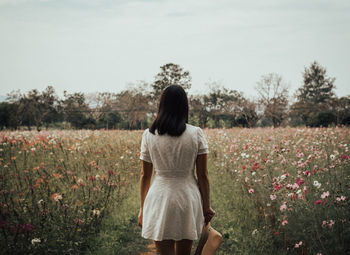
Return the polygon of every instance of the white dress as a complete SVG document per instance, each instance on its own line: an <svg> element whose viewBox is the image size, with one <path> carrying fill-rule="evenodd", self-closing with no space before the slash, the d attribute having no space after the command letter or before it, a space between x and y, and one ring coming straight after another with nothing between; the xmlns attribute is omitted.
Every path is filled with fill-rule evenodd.
<svg viewBox="0 0 350 255"><path fill-rule="evenodd" d="M170 239L173 240L179 240L183 239L196 240L202 229L204 222L204 218L202 208L202 201L198 185L194 175L195 162L197 155L208 153L208 146L203 132L201 128L186 124L186 129L180 137L172 137L168 135L159 135L150 133L148 129L145 130L142 137L140 159L152 163L155 171L155 177L144 201L143 216L142 237L158 241Z"/></svg>

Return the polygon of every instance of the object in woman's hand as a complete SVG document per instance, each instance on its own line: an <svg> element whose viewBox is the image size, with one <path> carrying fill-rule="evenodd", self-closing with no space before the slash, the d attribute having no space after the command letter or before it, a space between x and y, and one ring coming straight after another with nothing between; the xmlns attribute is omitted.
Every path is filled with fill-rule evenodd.
<svg viewBox="0 0 350 255"><path fill-rule="evenodd" d="M209 224L204 225L200 239L197 248L195 252L195 255L214 255L216 251L219 247L222 241L222 235L217 231L210 226L210 222Z"/></svg>

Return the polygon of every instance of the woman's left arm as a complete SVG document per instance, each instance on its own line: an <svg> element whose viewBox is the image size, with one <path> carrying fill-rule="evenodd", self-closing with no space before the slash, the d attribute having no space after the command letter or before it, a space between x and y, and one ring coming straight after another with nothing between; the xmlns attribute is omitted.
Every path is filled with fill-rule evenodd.
<svg viewBox="0 0 350 255"><path fill-rule="evenodd" d="M141 228L142 227L143 207L145 198L147 194L150 187L151 180L153 169L153 164L149 162L142 160L141 172L140 181L140 211L138 217L138 224Z"/></svg>

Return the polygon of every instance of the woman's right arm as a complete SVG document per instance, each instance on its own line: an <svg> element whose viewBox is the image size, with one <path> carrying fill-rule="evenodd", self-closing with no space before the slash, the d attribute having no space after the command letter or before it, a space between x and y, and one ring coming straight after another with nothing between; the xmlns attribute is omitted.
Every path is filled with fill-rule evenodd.
<svg viewBox="0 0 350 255"><path fill-rule="evenodd" d="M150 187L151 180L153 169L153 164L149 162L142 160L141 172L140 181L140 210L138 218L138 224L141 228L142 227L142 223L143 209L144 201Z"/></svg>
<svg viewBox="0 0 350 255"><path fill-rule="evenodd" d="M215 212L210 206L210 189L208 172L207 167L207 154L201 154L197 156L196 163L196 172L198 180L199 188L201 194L203 205L203 213L205 218L205 222L208 223L215 214Z"/></svg>

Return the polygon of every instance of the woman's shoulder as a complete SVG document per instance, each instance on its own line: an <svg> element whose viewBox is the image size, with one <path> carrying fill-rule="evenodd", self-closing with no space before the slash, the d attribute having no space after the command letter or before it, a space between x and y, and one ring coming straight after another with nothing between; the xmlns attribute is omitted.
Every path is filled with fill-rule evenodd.
<svg viewBox="0 0 350 255"><path fill-rule="evenodd" d="M198 131L199 133L201 129L200 127L189 124L186 124L186 128L187 132L188 132L192 134L198 134Z"/></svg>
<svg viewBox="0 0 350 255"><path fill-rule="evenodd" d="M186 130L188 127L190 131L191 130L197 131L201 129L199 126L196 126L186 123Z"/></svg>

